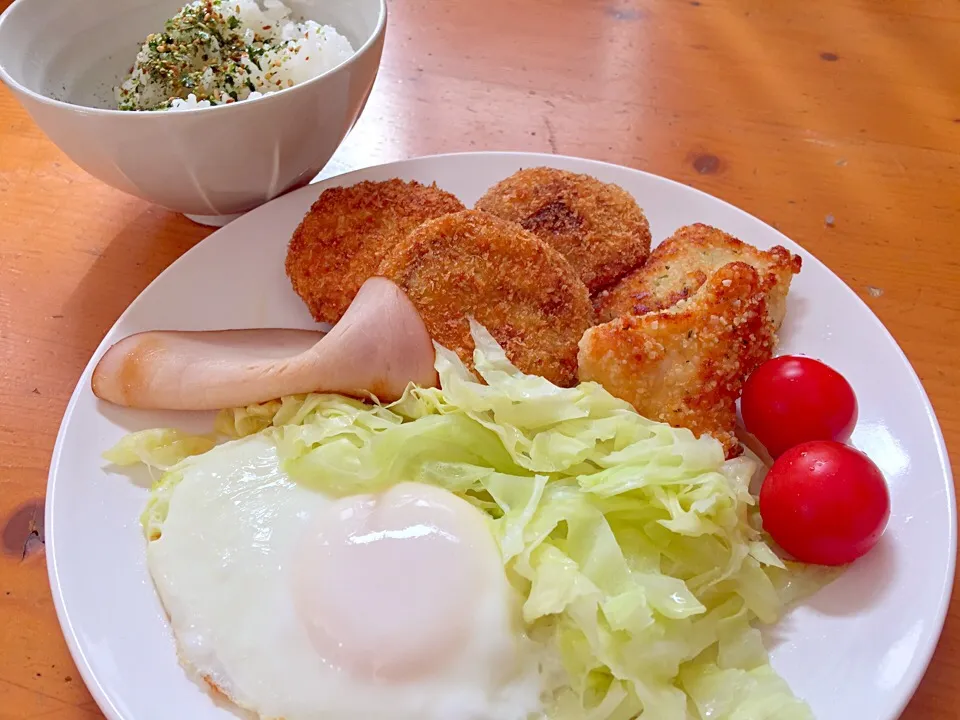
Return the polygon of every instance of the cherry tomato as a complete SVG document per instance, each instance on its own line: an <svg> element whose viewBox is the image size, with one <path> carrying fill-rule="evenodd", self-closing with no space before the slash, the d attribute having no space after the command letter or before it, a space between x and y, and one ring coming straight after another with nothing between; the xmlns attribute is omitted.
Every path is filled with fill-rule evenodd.
<svg viewBox="0 0 960 720"><path fill-rule="evenodd" d="M839 565L849 563L865 554L877 543L891 515L889 492L881 471L864 453L834 441L812 441L791 448L775 461L761 487L759 506L764 528L781 547L802 562L825 565Z"/></svg>
<svg viewBox="0 0 960 720"><path fill-rule="evenodd" d="M849 438L856 423L858 413L856 397L849 383L837 371L814 359L796 356L781 356L765 362L746 380L741 397L741 413L745 427L776 457L795 445L812 440L832 440L843 442Z"/></svg>

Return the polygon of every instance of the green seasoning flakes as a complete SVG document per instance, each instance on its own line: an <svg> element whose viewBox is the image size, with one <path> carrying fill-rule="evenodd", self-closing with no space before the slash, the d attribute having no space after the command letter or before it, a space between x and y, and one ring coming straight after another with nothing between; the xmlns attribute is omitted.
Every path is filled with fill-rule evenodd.
<svg viewBox="0 0 960 720"><path fill-rule="evenodd" d="M163 32L150 35L142 47L130 76L118 90L118 109L123 110L166 110L178 99L186 101L191 94L199 101L207 100L214 106L228 96L227 102L238 99L234 86L256 90L256 85L249 79L246 60L259 57L270 44L261 35L244 30L238 15L241 6L225 7L221 0L203 0L186 6L165 24Z"/></svg>
<svg viewBox="0 0 960 720"><path fill-rule="evenodd" d="M196 0L184 7L157 32L145 38L127 78L115 90L118 109L131 111L176 110L239 102L286 89L334 68L352 55L354 51L348 39L332 28L308 19L292 19L292 9L279 0Z"/></svg>

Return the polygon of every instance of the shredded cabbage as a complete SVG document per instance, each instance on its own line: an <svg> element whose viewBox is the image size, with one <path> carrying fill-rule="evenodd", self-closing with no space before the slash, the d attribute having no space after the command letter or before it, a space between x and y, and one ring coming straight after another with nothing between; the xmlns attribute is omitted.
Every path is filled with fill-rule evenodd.
<svg viewBox="0 0 960 720"><path fill-rule="evenodd" d="M556 720L753 720L805 720L813 716L770 667L756 624L776 622L786 602L826 581L827 575L778 559L757 527L749 484L757 465L746 457L728 462L718 441L646 419L592 382L567 389L519 372L484 328L474 324L476 378L449 350L436 347L440 389L410 387L400 401L384 407L329 394L301 396L220 413L217 431L232 438L263 432L276 443L286 471L297 481L333 496L376 491L403 480L429 483L455 492L489 515L510 580L525 599L521 610L529 635L550 650L562 667L548 693L547 717ZM113 461L135 459L169 469L177 449L184 459L156 484L142 521L149 537L158 533L182 470L205 441L158 433L155 437L138 433L111 452Z"/></svg>
<svg viewBox="0 0 960 720"><path fill-rule="evenodd" d="M162 470L168 470L187 457L204 453L216 446L216 441L213 437L191 435L175 429L149 429L126 435L119 443L103 454L104 459L118 466L129 466L141 463Z"/></svg>

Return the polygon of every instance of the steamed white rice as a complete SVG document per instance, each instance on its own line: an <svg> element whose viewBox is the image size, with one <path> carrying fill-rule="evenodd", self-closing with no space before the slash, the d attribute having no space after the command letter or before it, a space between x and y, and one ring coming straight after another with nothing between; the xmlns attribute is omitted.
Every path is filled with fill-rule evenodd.
<svg viewBox="0 0 960 720"><path fill-rule="evenodd" d="M337 66L353 55L354 50L349 41L334 28L309 20L299 21L291 19L292 10L278 0L265 0L262 7L254 0L199 0L184 6L165 26L164 31L148 36L137 56L129 76L115 91L118 107L122 110L181 110L230 103L262 97L311 79Z"/></svg>

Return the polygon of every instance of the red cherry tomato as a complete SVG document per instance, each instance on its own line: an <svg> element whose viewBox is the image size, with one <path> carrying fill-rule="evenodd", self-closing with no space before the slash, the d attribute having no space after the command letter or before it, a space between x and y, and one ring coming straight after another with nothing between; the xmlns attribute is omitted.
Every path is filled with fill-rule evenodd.
<svg viewBox="0 0 960 720"><path fill-rule="evenodd" d="M849 563L865 554L877 543L891 515L889 492L881 471L864 453L834 441L813 441L791 448L777 459L764 480L759 497L759 506L764 528L781 547L802 562L825 565L839 565Z"/></svg>
<svg viewBox="0 0 960 720"><path fill-rule="evenodd" d="M856 397L849 383L837 371L814 359L796 356L781 356L768 361L759 367L745 382L741 399L741 413L745 427L776 457L795 445L812 440L832 440L843 442L849 438L856 423L858 411Z"/></svg>

